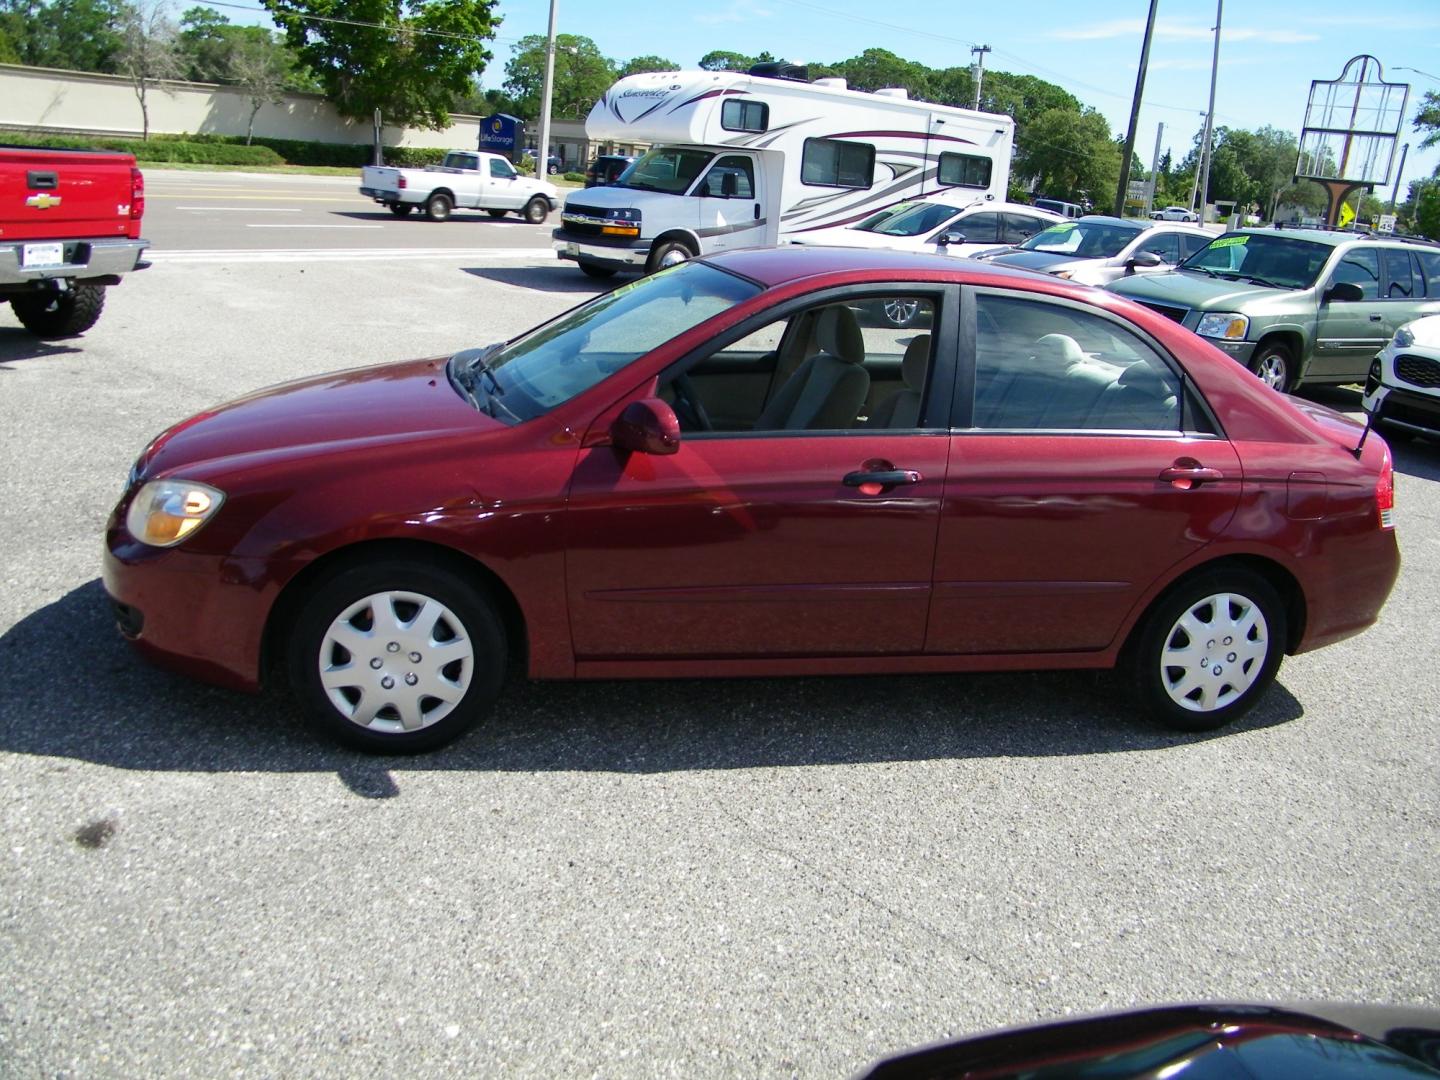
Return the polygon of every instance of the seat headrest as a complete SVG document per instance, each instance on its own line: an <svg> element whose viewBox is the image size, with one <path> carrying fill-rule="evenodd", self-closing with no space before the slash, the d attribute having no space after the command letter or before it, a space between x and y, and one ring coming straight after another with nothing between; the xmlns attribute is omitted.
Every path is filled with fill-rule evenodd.
<svg viewBox="0 0 1440 1080"><path fill-rule="evenodd" d="M856 316L846 305L833 305L822 310L817 320L815 333L817 343L821 350L847 363L854 364L863 364L865 353L863 336Z"/></svg>
<svg viewBox="0 0 1440 1080"><path fill-rule="evenodd" d="M1072 338L1066 335L1052 333L1039 338L1035 343L1035 357L1060 369L1072 363L1084 363L1087 358L1077 342Z"/></svg>
<svg viewBox="0 0 1440 1080"><path fill-rule="evenodd" d="M931 339L929 334L920 334L913 338L907 346L902 362L902 379L907 388L917 392L922 390L928 368L928 361Z"/></svg>
<svg viewBox="0 0 1440 1080"><path fill-rule="evenodd" d="M1142 360L1134 362L1122 370L1117 380L1118 385L1158 398L1165 398L1175 394L1175 388L1150 364Z"/></svg>

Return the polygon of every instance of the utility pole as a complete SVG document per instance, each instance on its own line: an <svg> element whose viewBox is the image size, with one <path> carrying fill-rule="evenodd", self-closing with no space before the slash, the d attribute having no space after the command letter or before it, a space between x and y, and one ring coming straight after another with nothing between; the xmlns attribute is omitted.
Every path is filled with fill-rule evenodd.
<svg viewBox="0 0 1440 1080"><path fill-rule="evenodd" d="M539 134L535 162L537 179L544 179L548 170L548 145L553 94L554 69L556 46L556 16L557 0L550 0L544 80L543 84Z"/></svg>
<svg viewBox="0 0 1440 1080"><path fill-rule="evenodd" d="M1134 150L1138 121L1148 64L1148 60L1156 15L1158 0L1150 0L1149 9L1127 132L1123 152L1115 203L1115 217L1123 217Z"/></svg>
<svg viewBox="0 0 1440 1080"><path fill-rule="evenodd" d="M1409 144L1407 143L1402 145L1402 154L1387 212L1393 214L1398 197L1398 193L1400 186L1408 154Z"/></svg>
<svg viewBox="0 0 1440 1080"><path fill-rule="evenodd" d="M1192 192L1189 202L1189 211L1195 211L1197 193L1199 189L1200 171L1201 162L1198 158L1195 163L1195 170L1192 179ZM1202 137L1208 129L1208 113L1201 113L1202 123ZM1201 143L1201 151L1203 156L1203 142Z"/></svg>
<svg viewBox="0 0 1440 1080"><path fill-rule="evenodd" d="M1214 109L1223 8L1223 0L1217 0L1217 19L1214 31L1214 42L1209 102L1202 149L1203 173L1200 185L1200 221L1203 225L1206 220L1206 200L1211 163Z"/></svg>
<svg viewBox="0 0 1440 1080"><path fill-rule="evenodd" d="M973 109L980 110L981 90L984 71L984 57L992 48L987 45L972 46L972 56L976 56L973 66L975 74L975 91Z"/></svg>
<svg viewBox="0 0 1440 1080"><path fill-rule="evenodd" d="M1145 211L1147 218L1153 209L1153 202L1158 180L1158 167L1160 159L1163 136L1165 124L1162 122L1157 125L1157 134L1152 159L1152 163L1150 171L1150 178L1145 205Z"/></svg>

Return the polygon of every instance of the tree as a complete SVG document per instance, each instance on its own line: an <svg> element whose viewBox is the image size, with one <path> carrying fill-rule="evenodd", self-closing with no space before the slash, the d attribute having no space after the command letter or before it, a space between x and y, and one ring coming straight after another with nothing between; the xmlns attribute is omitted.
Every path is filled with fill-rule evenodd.
<svg viewBox="0 0 1440 1080"><path fill-rule="evenodd" d="M860 55L829 66L829 70L846 79L850 88L868 92L889 87L905 88L913 99L931 100L930 79L933 71L920 63L904 59L885 49L871 47Z"/></svg>
<svg viewBox="0 0 1440 1080"><path fill-rule="evenodd" d="M552 116L574 119L584 119L594 104L617 78L614 62L602 55L593 40L582 35L560 34L556 36L552 107ZM506 66L504 89L516 103L520 115L528 120L539 117L546 53L546 37L537 34L524 37L513 48L514 54Z"/></svg>
<svg viewBox="0 0 1440 1080"><path fill-rule="evenodd" d="M643 73L677 71L681 67L672 61L652 54L634 58L627 62L618 72L617 79Z"/></svg>
<svg viewBox="0 0 1440 1080"><path fill-rule="evenodd" d="M720 50L714 50L704 55L697 64L701 69L709 71L746 71L757 62L756 58L739 53Z"/></svg>
<svg viewBox="0 0 1440 1080"><path fill-rule="evenodd" d="M1410 224L1410 228L1416 233L1432 240L1440 240L1440 179L1427 178L1411 182L1407 199L1400 213Z"/></svg>
<svg viewBox="0 0 1440 1080"><path fill-rule="evenodd" d="M252 142L255 117L266 103L282 104L292 64L292 56L267 33L262 37L241 38L230 52L228 74L245 94L251 106L247 124L246 146Z"/></svg>
<svg viewBox="0 0 1440 1080"><path fill-rule="evenodd" d="M1440 92L1427 91L1419 104L1419 108L1413 120L1413 126L1416 131L1422 131L1427 133L1419 146L1429 148L1440 142Z"/></svg>
<svg viewBox="0 0 1440 1080"><path fill-rule="evenodd" d="M151 86L160 80L178 77L181 70L175 45L176 29L166 13L162 0L137 0L121 10L121 45L117 57L117 71L129 78L140 105L142 114L142 140L149 140L148 92Z"/></svg>
<svg viewBox="0 0 1440 1080"><path fill-rule="evenodd" d="M234 33L238 28L233 26L227 17L212 9L203 7L193 7L182 13L176 47L183 77L192 81L220 83L228 76L229 54L233 46Z"/></svg>
<svg viewBox="0 0 1440 1080"><path fill-rule="evenodd" d="M35 66L110 73L116 71L116 59L121 43L119 28L121 9L113 0L56 0L48 5L41 0L0 0L0 52L15 62Z"/></svg>
<svg viewBox="0 0 1440 1080"><path fill-rule="evenodd" d="M1087 196L1104 196L1113 191L1118 183L1121 155L1104 116L1094 109L1052 108L1042 113L1027 124L1023 140L1017 136L1014 172L1036 180L1036 189L1050 196L1080 201Z"/></svg>
<svg viewBox="0 0 1440 1080"><path fill-rule="evenodd" d="M455 97L471 93L474 81L493 57L485 46L500 19L492 12L497 0L262 0L303 65L313 71L327 97L341 115L369 122L374 109L380 109L387 123L441 129L449 124L449 107ZM318 22L306 17L313 15L344 21Z"/></svg>

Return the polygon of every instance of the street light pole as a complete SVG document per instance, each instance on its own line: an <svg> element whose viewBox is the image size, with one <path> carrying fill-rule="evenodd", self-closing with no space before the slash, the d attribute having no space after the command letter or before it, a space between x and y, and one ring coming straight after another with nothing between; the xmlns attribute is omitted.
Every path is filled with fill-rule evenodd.
<svg viewBox="0 0 1440 1080"><path fill-rule="evenodd" d="M543 79L539 135L536 150L535 168L537 177L543 179L548 171L548 151L553 93L554 70L556 46L556 22L557 0L550 0L544 80Z"/></svg>
<svg viewBox="0 0 1440 1080"><path fill-rule="evenodd" d="M1217 19L1214 31L1214 42L1209 100L1202 150L1203 174L1199 189L1200 211L1200 221L1203 225L1207 218L1206 201L1212 153L1213 122L1223 8L1223 0L1217 0Z"/></svg>

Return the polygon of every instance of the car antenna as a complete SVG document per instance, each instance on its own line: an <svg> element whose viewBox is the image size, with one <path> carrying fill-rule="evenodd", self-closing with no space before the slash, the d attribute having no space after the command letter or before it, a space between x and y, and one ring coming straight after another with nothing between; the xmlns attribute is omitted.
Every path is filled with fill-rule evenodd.
<svg viewBox="0 0 1440 1080"><path fill-rule="evenodd" d="M1374 419L1374 414L1367 410L1366 413L1366 421L1357 445L1350 451L1352 455L1357 461L1360 460L1365 443L1372 428Z"/></svg>

